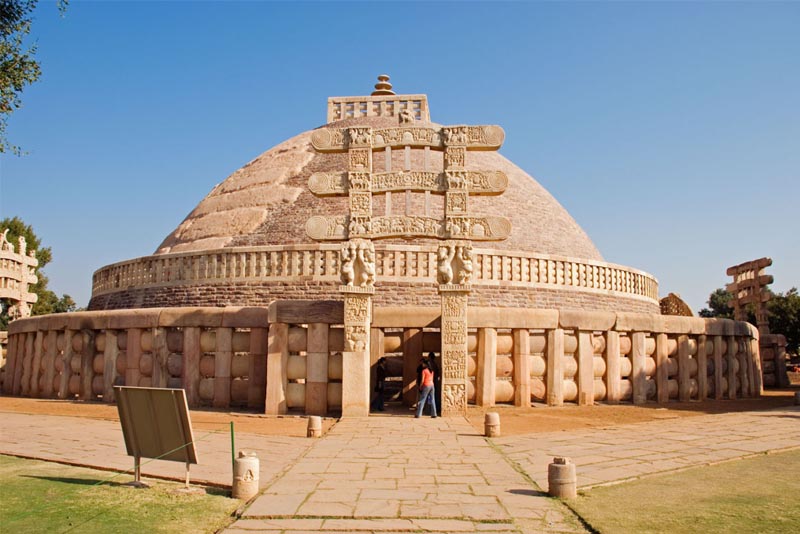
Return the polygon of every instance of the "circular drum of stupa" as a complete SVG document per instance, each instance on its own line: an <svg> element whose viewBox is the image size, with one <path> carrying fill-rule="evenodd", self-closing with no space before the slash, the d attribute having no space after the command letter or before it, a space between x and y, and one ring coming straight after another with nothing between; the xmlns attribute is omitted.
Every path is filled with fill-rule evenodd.
<svg viewBox="0 0 800 534"><path fill-rule="evenodd" d="M311 217L347 215L348 196L315 196L308 183L314 173L347 172L349 154L317 152L311 142L315 130L306 131L264 152L215 187L151 255L105 266L94 272L90 310L179 306L264 306L279 299L340 300L339 242L313 240L306 231ZM500 196L469 196L469 213L481 216L504 216L511 222L511 232L504 241L473 241L473 272L470 305L530 308L605 310L659 313L657 280L645 272L606 262L585 232L558 202L531 176L496 151L469 151L465 170L500 172L507 176L507 187ZM439 306L436 269L437 238L375 239L375 305ZM333 98L328 101L329 121L323 128L370 127L374 129L398 127L401 110L414 111L416 126L442 127L429 121L426 95L381 95ZM444 196L416 191L373 195L373 214L444 217ZM443 172L443 151L418 148L373 151L372 172L420 170Z"/></svg>

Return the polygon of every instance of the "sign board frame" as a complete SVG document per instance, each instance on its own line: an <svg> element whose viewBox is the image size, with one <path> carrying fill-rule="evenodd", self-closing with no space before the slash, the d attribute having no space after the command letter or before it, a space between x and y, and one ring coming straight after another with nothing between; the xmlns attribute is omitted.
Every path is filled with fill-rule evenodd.
<svg viewBox="0 0 800 534"><path fill-rule="evenodd" d="M191 425L185 389L114 386L119 416L128 455L133 456L135 463L135 482L140 483L140 461L142 457L163 460L181 462L186 465L186 483L188 487L190 464L198 464L194 437Z"/></svg>

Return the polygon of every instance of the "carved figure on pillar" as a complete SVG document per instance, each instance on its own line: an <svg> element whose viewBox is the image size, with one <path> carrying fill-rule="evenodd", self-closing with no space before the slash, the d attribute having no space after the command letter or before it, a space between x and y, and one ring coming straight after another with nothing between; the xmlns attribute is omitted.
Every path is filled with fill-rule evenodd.
<svg viewBox="0 0 800 534"><path fill-rule="evenodd" d="M453 280L453 275L452 262L456 251L454 246L445 244L447 245L441 245L438 250L438 265L437 269L438 275L438 282L443 285L451 284Z"/></svg>
<svg viewBox="0 0 800 534"><path fill-rule="evenodd" d="M459 251L458 255L461 265L458 275L458 283L461 285L466 285L470 284L473 270L472 261L472 246L468 243L458 247Z"/></svg>
<svg viewBox="0 0 800 534"><path fill-rule="evenodd" d="M354 246L351 241L343 244L340 253L340 278L343 286L352 286L354 282L354 269L355 255Z"/></svg>
<svg viewBox="0 0 800 534"><path fill-rule="evenodd" d="M438 263L437 267L438 277L438 281L440 285L447 285L455 283L461 285L466 285L470 284L473 270L472 257L472 246L470 242L466 241L455 241L453 242L447 242L439 246L438 253Z"/></svg>

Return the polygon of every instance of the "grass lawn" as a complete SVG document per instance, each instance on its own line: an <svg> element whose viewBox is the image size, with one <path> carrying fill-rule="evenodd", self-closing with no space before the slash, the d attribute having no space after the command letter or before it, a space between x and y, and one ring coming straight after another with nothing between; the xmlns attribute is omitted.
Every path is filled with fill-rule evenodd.
<svg viewBox="0 0 800 534"><path fill-rule="evenodd" d="M241 502L227 497L222 490L210 490L206 494L195 495L174 493L182 484L148 479L149 489L138 489L122 485L132 479L131 475L118 476L108 483L97 484L112 477L114 473L0 455L0 531L11 533L79 533L159 532L164 533L211 533L231 522L231 514Z"/></svg>
<svg viewBox="0 0 800 534"><path fill-rule="evenodd" d="M632 532L639 533L768 533L800 532L800 450L692 469L674 474L657 476L614 486L591 489L568 502L578 514L597 531L607 534Z"/></svg>

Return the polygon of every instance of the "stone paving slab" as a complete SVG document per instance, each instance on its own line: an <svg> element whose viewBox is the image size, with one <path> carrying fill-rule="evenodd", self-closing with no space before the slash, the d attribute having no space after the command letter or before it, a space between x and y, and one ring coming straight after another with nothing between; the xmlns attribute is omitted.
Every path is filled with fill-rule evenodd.
<svg viewBox="0 0 800 534"><path fill-rule="evenodd" d="M495 438L493 442L542 488L547 488L547 466L554 456L567 456L576 464L578 487L585 488L658 473L714 463L763 453L800 447L800 407L790 407L770 411L729 413L652 421L599 429L545 433Z"/></svg>
<svg viewBox="0 0 800 534"><path fill-rule="evenodd" d="M503 458L492 445L463 418L371 417L341 420L245 510L241 518L225 532L296 532L300 530L363 532L584 532L567 508L545 495Z"/></svg>
<svg viewBox="0 0 800 534"><path fill-rule="evenodd" d="M120 423L115 421L59 416L21 414L13 412L1 412L0 417L0 453L120 471L131 471L132 478L133 458L127 455ZM313 440L303 438L236 433L235 438L236 449L256 451L260 460L259 486L265 487L312 445ZM232 483L231 446L229 429L225 428L215 433L195 432L196 447L199 463L190 467L190 477L192 482L229 487ZM185 480L185 467L183 463L142 459L142 475Z"/></svg>

